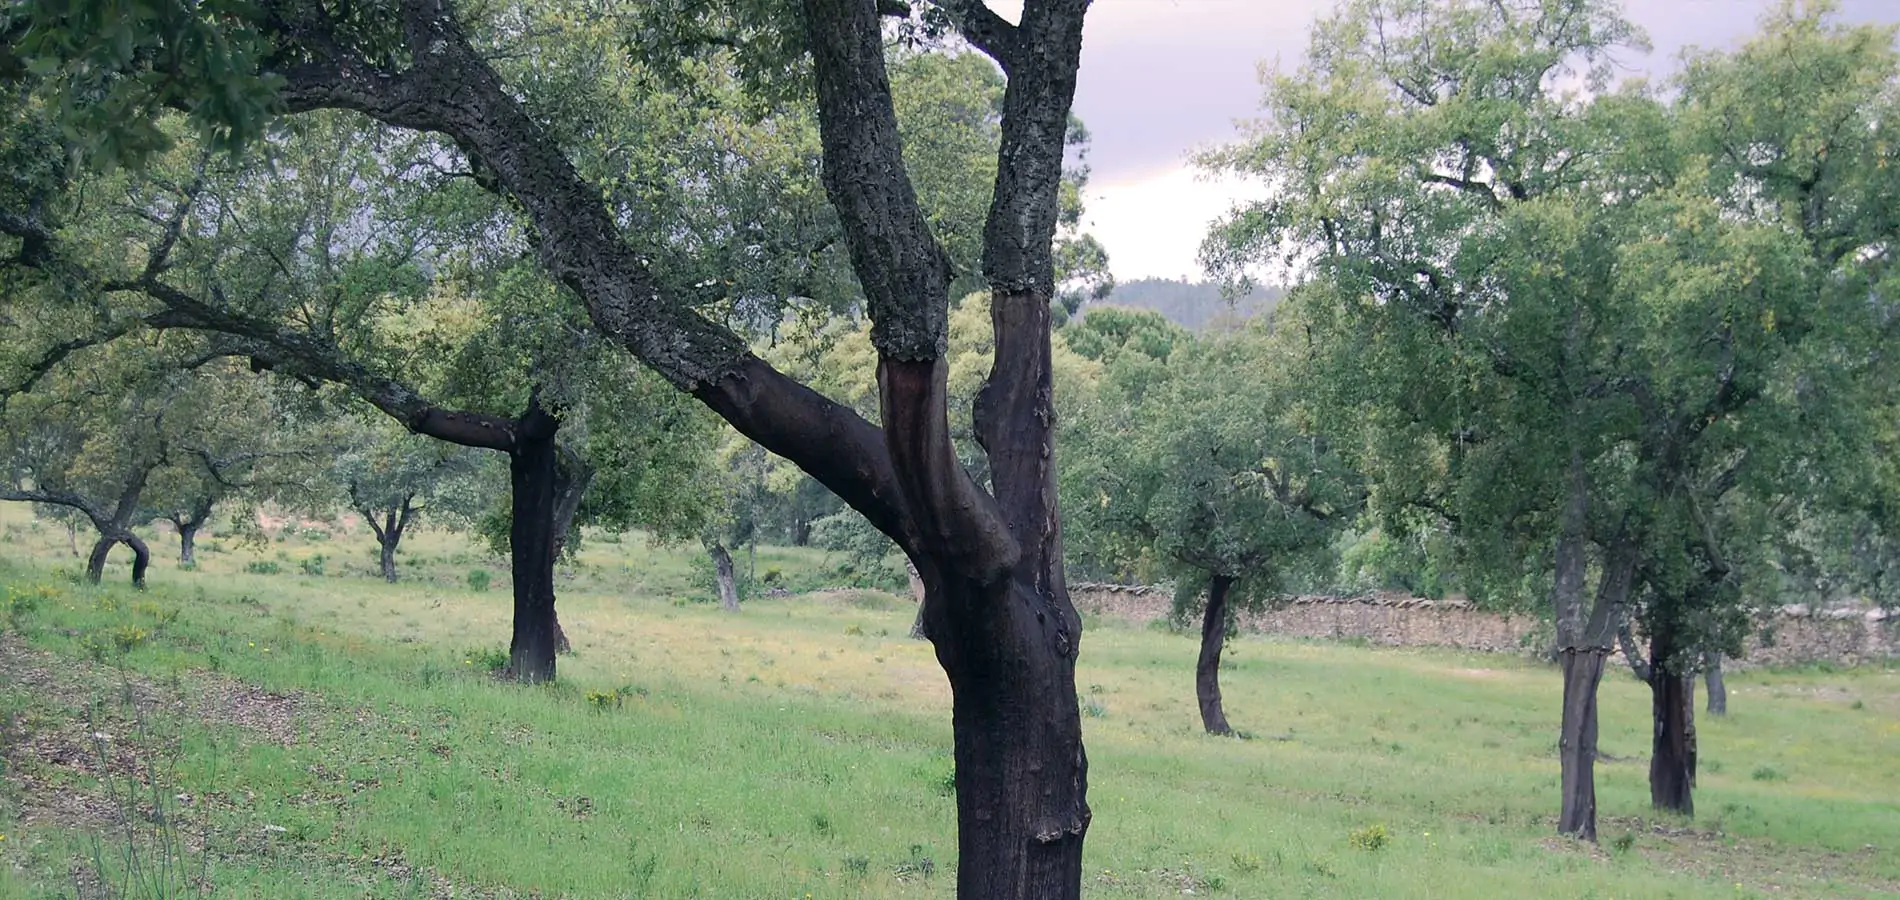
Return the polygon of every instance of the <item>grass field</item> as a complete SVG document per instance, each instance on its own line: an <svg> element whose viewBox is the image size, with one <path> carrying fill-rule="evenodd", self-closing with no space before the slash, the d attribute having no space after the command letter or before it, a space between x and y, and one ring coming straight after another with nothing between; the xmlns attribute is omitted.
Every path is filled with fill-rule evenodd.
<svg viewBox="0 0 1900 900"><path fill-rule="evenodd" d="M373 543L359 530L304 531L258 549L206 540L197 571L180 571L168 540L155 536L151 591L77 586L64 528L0 508L0 900L69 896L122 869L114 854L157 841L208 867L219 897L948 898L956 866L947 686L926 644L906 639L912 604L880 592L841 591L754 600L736 617L700 601L688 553L594 538L561 585L562 618L575 645L555 685L529 689L495 682L485 671L507 638L506 574L461 536L421 532L403 557L406 584L372 580ZM1091 620L1079 667L1095 816L1087 841L1086 895L1106 898L1199 895L1324 898L1686 898L1900 896L1900 670L1734 673L1729 717L1698 721L1703 757L1695 821L1652 818L1646 798L1648 691L1620 671L1604 681L1599 848L1555 838L1557 675L1515 657L1378 649L1244 637L1233 645L1223 677L1230 718L1254 740L1201 735L1191 693L1195 639L1154 626ZM756 565L788 583L819 583L835 561L816 551L761 549ZM180 828L168 839L149 814L153 796ZM468 587L472 569L494 573L488 591Z"/></svg>

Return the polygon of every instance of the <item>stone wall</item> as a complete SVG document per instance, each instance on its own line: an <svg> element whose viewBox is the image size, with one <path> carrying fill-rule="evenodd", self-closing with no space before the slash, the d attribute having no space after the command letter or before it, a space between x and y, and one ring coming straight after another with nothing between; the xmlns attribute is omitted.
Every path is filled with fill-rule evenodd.
<svg viewBox="0 0 1900 900"><path fill-rule="evenodd" d="M1431 600L1388 594L1357 598L1302 596L1268 612L1241 616L1241 629L1302 638L1364 641L1383 646L1438 646L1485 652L1528 652L1538 641L1538 617L1484 612L1461 600ZM1729 664L1736 669L1756 665L1791 665L1823 661L1847 666L1900 658L1900 615L1860 609L1813 610L1788 605L1765 617L1763 630L1749 641L1744 657ZM1173 599L1169 589L1083 583L1071 586L1072 600L1082 612L1142 623L1169 616Z"/></svg>

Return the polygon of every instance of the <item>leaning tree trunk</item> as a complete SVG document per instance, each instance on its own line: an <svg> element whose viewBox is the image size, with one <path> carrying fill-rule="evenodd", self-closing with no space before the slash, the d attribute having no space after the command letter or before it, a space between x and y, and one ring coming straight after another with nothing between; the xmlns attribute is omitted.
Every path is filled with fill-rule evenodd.
<svg viewBox="0 0 1900 900"><path fill-rule="evenodd" d="M708 552L714 564L717 589L722 609L728 612L737 613L741 610L733 562L727 549L722 543L714 541L708 544Z"/></svg>
<svg viewBox="0 0 1900 900"><path fill-rule="evenodd" d="M1597 648L1567 648L1559 652L1564 680L1562 723L1559 742L1562 800L1558 831L1589 841L1596 841L1596 804L1594 774L1598 735L1598 691L1608 653Z"/></svg>
<svg viewBox="0 0 1900 900"><path fill-rule="evenodd" d="M509 675L521 683L537 683L554 680L559 643L553 584L553 571L557 542L554 527L558 502L559 451L554 439L559 422L534 402L518 422L516 446L510 457L512 500L510 541L514 598L513 633L510 646Z"/></svg>
<svg viewBox="0 0 1900 900"><path fill-rule="evenodd" d="M1692 816L1697 748L1694 726L1694 673L1681 673L1682 657L1676 650L1671 627L1666 624L1652 625L1650 665L1651 676L1653 735L1650 775L1652 807Z"/></svg>
<svg viewBox="0 0 1900 900"><path fill-rule="evenodd" d="M1726 716L1726 692L1723 669L1723 655L1719 652L1709 652L1706 657L1704 671L1707 690L1706 711L1713 716Z"/></svg>
<svg viewBox="0 0 1900 900"><path fill-rule="evenodd" d="M85 579L92 584L99 584L103 577L103 571L112 547L118 542L117 536L102 534L95 543L88 558Z"/></svg>
<svg viewBox="0 0 1900 900"><path fill-rule="evenodd" d="M1223 575L1214 575L1210 583L1207 603L1203 618L1200 651L1196 669L1196 689L1200 712L1205 730L1210 734L1230 736L1233 732L1224 714L1219 683L1219 667L1229 625L1228 598L1233 579Z"/></svg>

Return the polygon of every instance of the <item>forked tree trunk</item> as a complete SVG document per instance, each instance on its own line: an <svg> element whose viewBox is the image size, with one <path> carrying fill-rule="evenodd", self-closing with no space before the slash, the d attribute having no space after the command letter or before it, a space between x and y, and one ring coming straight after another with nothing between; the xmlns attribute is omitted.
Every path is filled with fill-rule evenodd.
<svg viewBox="0 0 1900 900"><path fill-rule="evenodd" d="M1562 799L1558 829L1560 833L1572 835L1588 841L1597 840L1594 765L1597 755L1598 725L1597 696L1608 652L1600 649L1567 648L1559 652L1564 679L1563 710L1559 744Z"/></svg>
<svg viewBox="0 0 1900 900"><path fill-rule="evenodd" d="M1626 619L1618 629L1618 641L1620 650L1634 677L1647 685L1651 677L1651 670L1632 633L1629 623Z"/></svg>
<svg viewBox="0 0 1900 900"><path fill-rule="evenodd" d="M1707 692L1707 704L1706 711L1713 716L1726 716L1726 691L1723 670L1723 654L1711 651L1706 657L1704 670Z"/></svg>
<svg viewBox="0 0 1900 900"><path fill-rule="evenodd" d="M131 571L131 583L140 590L146 587L146 576L150 561L150 552L145 542L134 533L127 529L103 535L96 541L88 558L86 577L89 583L98 584L102 580L104 567L112 548L123 542L134 554Z"/></svg>
<svg viewBox="0 0 1900 900"><path fill-rule="evenodd" d="M559 450L553 439L559 422L532 400L528 411L517 423L516 446L510 457L512 504L510 540L514 608L509 673L518 682L538 683L554 680L560 633L555 615L553 571L558 538L553 530L559 498Z"/></svg>
<svg viewBox="0 0 1900 900"><path fill-rule="evenodd" d="M1684 661L1674 647L1674 637L1666 625L1653 626L1650 657L1653 735L1650 774L1652 806L1657 809L1693 816L1693 792L1697 753L1694 723L1694 673L1680 673Z"/></svg>
<svg viewBox="0 0 1900 900"><path fill-rule="evenodd" d="M733 562L727 549L721 542L712 542L708 544L708 552L714 565L715 577L721 608L728 612L736 613L740 611L740 605Z"/></svg>
<svg viewBox="0 0 1900 900"><path fill-rule="evenodd" d="M1201 644L1196 670L1196 689L1201 717L1206 731L1211 734L1230 736L1233 732L1224 714L1219 683L1219 667L1229 625L1228 600L1232 579L1223 575L1214 575L1210 583L1207 603L1203 618Z"/></svg>

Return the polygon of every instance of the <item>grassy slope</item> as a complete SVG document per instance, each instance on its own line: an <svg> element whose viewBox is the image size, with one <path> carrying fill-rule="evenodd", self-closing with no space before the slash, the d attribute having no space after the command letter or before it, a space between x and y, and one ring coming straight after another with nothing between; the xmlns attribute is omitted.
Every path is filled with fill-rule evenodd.
<svg viewBox="0 0 1900 900"><path fill-rule="evenodd" d="M150 594L71 587L52 568L75 566L51 525L33 532L20 510L0 510L0 595L49 590L21 630L73 679L110 687L111 670L86 660L86 645L132 622L154 635L123 659L142 678L208 697L238 682L297 697L290 741L209 716L175 715L183 740L176 788L201 797L217 828L219 885L232 897L428 896L416 867L464 890L580 897L949 897L955 854L947 689L926 645L906 639L910 604L873 593L757 600L738 618L676 599L692 592L687 557L638 543L589 542L581 571L562 590L563 619L579 653L561 660L561 684L531 691L490 682L471 650L504 642L508 611L504 577L485 594L461 586L481 560L459 537L423 533L405 560L414 582L391 587L362 576L374 561L362 534L204 553L200 572L178 572L161 541ZM1088 840L1087 894L1102 897L1179 896L1184 888L1239 897L1617 897L1876 896L1900 886L1900 671L1732 675L1731 717L1699 721L1704 757L1696 829L1646 822L1647 691L1619 671L1605 680L1603 750L1622 760L1598 767L1606 852L1590 852L1549 837L1556 796L1555 674L1511 658L1240 639L1223 676L1231 719L1261 740L1218 740L1199 735L1190 692L1194 641L1163 631L1097 621L1086 636L1081 664L1095 821ZM0 900L34 896L63 882L75 839L43 822L22 832L17 819L33 797L0 799ZM0 684L0 711L28 729L71 730L85 703ZM820 553L762 551L759 565L802 576L827 565ZM40 780L92 791L87 776L27 758ZM1350 836L1375 825L1387 835L1378 851L1356 848ZM280 557L284 575L243 574L245 561ZM330 557L323 577L302 574L296 562L318 552Z"/></svg>

